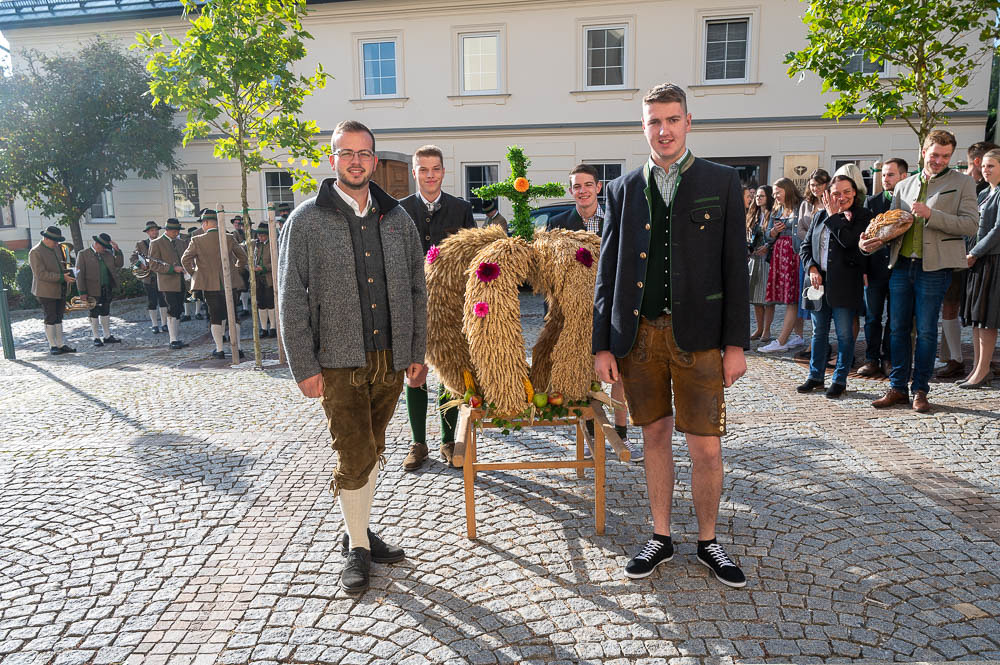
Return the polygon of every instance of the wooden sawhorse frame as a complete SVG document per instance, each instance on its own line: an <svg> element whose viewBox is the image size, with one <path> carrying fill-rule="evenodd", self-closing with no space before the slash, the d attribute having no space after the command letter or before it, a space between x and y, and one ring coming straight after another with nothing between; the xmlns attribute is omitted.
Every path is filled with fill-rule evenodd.
<svg viewBox="0 0 1000 665"><path fill-rule="evenodd" d="M576 469L578 478L584 478L586 468L594 468L596 534L603 535L605 527L605 439L609 443L621 461L630 461L630 453L608 421L602 404L592 397L589 405L567 407L572 411L579 409L580 415L545 421L510 421L524 428L576 426L576 460L538 460L526 462L488 463L477 462L477 427L498 429L491 421L484 419L485 411L461 405L456 433L456 446L453 458L453 465L464 469L464 490L468 539L476 539L476 526L474 492L475 474L480 471L495 470L539 469ZM589 419L595 422L595 433L592 438L584 425ZM592 460L584 460L584 444L585 440L593 454Z"/></svg>

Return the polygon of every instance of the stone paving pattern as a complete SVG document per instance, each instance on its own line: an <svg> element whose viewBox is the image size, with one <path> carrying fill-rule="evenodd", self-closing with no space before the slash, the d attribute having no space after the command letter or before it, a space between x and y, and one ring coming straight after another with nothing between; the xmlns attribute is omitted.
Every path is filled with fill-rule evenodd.
<svg viewBox="0 0 1000 665"><path fill-rule="evenodd" d="M86 320L78 315L67 320L67 340L81 351L74 356L48 357L39 320L19 313L15 328L19 360L0 363L0 516L0 665L279 663L679 663L1000 660L1000 466L1000 388L967 392L945 382L932 384L933 413L923 416L902 408L878 413L868 405L886 383L852 377L841 401L794 393L807 370L788 356L749 355L749 373L727 396L731 434L724 440L726 476L719 537L749 575L746 589L720 586L694 558L696 533L687 453L680 435L675 440L678 474L673 531L679 554L644 581L627 580L621 567L651 530L641 465L608 460L606 535L594 535L592 480L568 471L484 472L477 481L478 541L466 539L461 474L434 459L418 474L401 471L409 436L402 402L389 426L388 466L378 479L373 528L408 551L404 563L373 567L372 589L358 599L339 591L341 516L326 486L333 460L320 404L301 397L285 368L260 372L198 368L210 350L203 321L182 324L184 338L202 341L178 352L165 349L165 335L152 336L142 302L116 305L114 323L122 346L93 349ZM571 454L571 433L548 430L504 437L492 431L480 446L487 460ZM536 335L542 316L537 298L523 297L526 337Z"/></svg>

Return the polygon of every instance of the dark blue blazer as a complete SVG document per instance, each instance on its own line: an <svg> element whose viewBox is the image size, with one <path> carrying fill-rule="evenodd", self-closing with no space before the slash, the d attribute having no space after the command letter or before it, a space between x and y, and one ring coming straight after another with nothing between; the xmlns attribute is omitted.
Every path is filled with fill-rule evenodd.
<svg viewBox="0 0 1000 665"><path fill-rule="evenodd" d="M697 158L682 174L671 209L670 222L670 284L673 334L679 347L687 351L721 349L727 345L749 349L749 287L742 187L736 169ZM647 166L643 166L608 183L603 234L596 281L592 352L610 351L617 357L625 357L632 347L637 334L650 238L650 203Z"/></svg>
<svg viewBox="0 0 1000 665"><path fill-rule="evenodd" d="M579 231L586 230L586 225L578 212L575 206L564 212L549 218L546 225L546 231L560 228L575 231ZM603 219L598 228L598 236L603 230Z"/></svg>
<svg viewBox="0 0 1000 665"><path fill-rule="evenodd" d="M873 217L872 212L857 201L851 212L853 217L849 222L842 212L829 218L824 208L815 215L800 249L800 257L805 273L804 284L809 284L810 268L817 267L823 280L825 298L830 307L864 310L863 298L864 288L863 275L867 263L858 246L860 236ZM820 266L820 246L824 228L830 228L830 234L826 272Z"/></svg>

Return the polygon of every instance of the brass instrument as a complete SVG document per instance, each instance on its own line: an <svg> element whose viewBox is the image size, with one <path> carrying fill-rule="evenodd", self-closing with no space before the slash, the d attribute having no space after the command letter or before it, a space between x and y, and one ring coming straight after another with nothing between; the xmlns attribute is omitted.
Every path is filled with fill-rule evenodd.
<svg viewBox="0 0 1000 665"><path fill-rule="evenodd" d="M76 311L88 311L97 305L97 299L91 296L84 297L80 296L73 296L66 305L65 312L68 313Z"/></svg>
<svg viewBox="0 0 1000 665"><path fill-rule="evenodd" d="M141 254L137 253L137 261L131 266L131 270L134 277L139 280L143 280L149 277L152 271L151 270L147 258Z"/></svg>

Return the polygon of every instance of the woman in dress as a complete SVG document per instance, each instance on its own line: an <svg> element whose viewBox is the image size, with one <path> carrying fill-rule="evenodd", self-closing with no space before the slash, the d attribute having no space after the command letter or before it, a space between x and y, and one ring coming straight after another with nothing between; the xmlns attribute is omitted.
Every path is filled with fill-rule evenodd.
<svg viewBox="0 0 1000 665"><path fill-rule="evenodd" d="M834 323L838 344L836 365L826 398L838 398L846 389L847 377L853 362L856 334L854 327L854 316L863 298L864 263L858 247L859 238L873 216L865 207L854 180L847 176L841 175L833 178L829 191L823 194L823 209L815 216L801 248L801 258L812 287L816 289L823 288L820 307L812 312L813 334L808 379L796 389L803 394L824 386L831 319Z"/></svg>
<svg viewBox="0 0 1000 665"><path fill-rule="evenodd" d="M775 202L770 221L767 237L771 245L769 270L765 297L770 305L781 303L786 305L782 329L778 337L769 344L757 350L764 353L783 351L803 345L803 338L792 333L798 320L798 308L801 291L799 285L799 260L794 248L798 219L798 211L802 198L793 182L787 178L781 178L773 184Z"/></svg>
<svg viewBox="0 0 1000 665"><path fill-rule="evenodd" d="M982 172L990 187L980 192L980 222L976 242L967 255L969 271L961 312L964 324L973 326L974 365L971 374L959 383L959 388L976 388L988 383L992 375L990 365L996 344L1000 322L1000 150L995 149L987 152L982 158Z"/></svg>
<svg viewBox="0 0 1000 665"><path fill-rule="evenodd" d="M766 258L768 250L766 239L766 233L770 211L774 204L771 186L765 185L755 190L754 199L747 212L746 221L746 229L749 257L748 265L750 276L750 301L754 308L756 329L751 336L751 340L765 339L770 337L770 328L774 313L774 306L767 307L766 292L768 268Z"/></svg>

